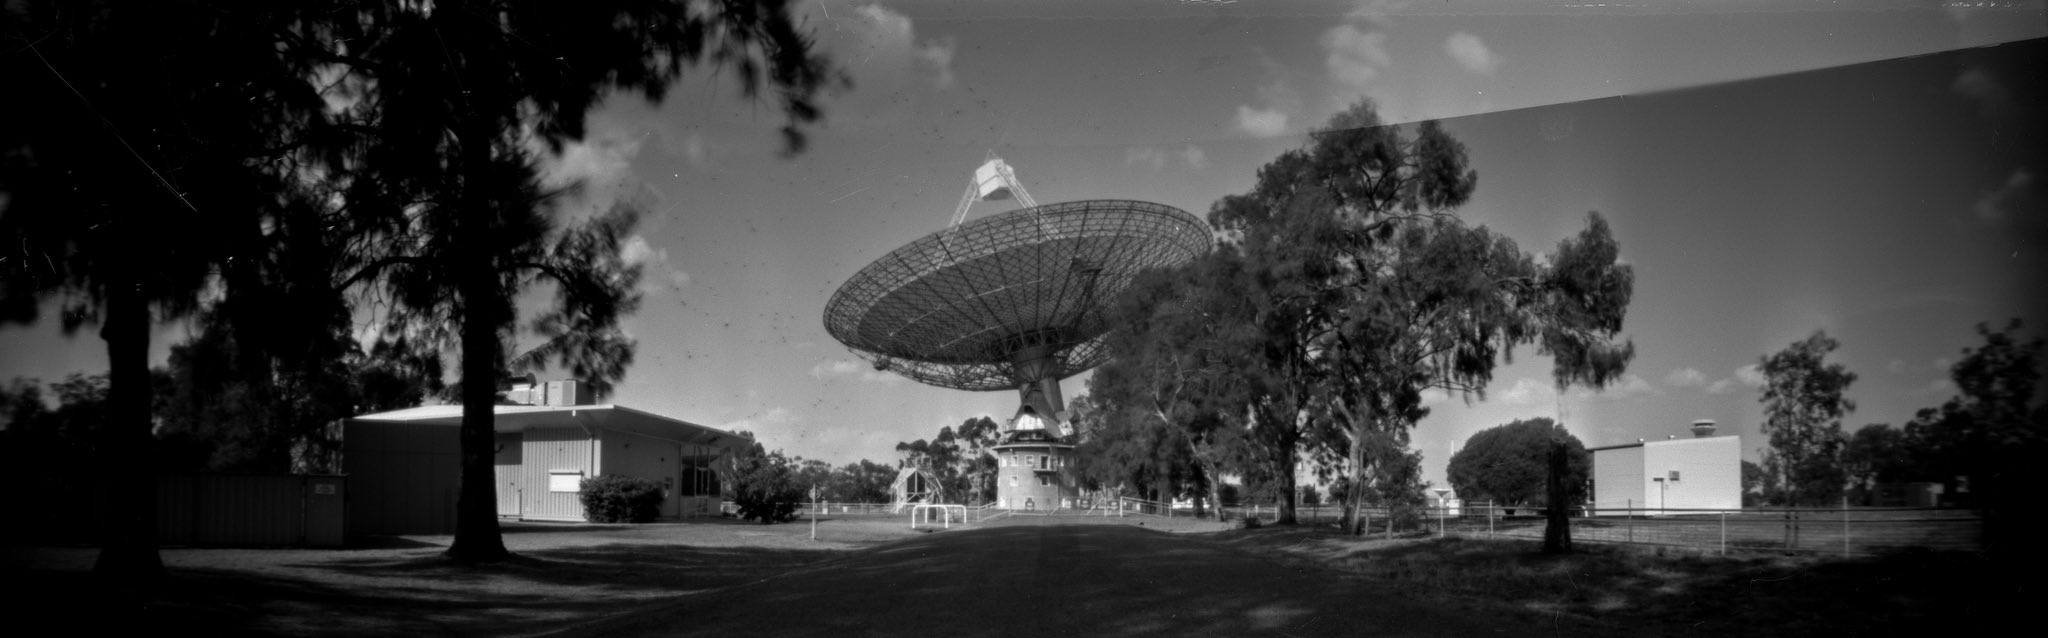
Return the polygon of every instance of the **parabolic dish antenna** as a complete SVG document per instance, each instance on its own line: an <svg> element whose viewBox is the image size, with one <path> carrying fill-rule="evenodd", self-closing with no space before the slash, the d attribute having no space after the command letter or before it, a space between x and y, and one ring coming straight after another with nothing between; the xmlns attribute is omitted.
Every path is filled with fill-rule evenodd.
<svg viewBox="0 0 2048 638"><path fill-rule="evenodd" d="M1088 200L1030 206L961 223L910 242L861 269L835 292L825 310L825 324L831 335L877 367L934 386L974 391L1019 390L1026 405L1049 417L1063 410L1057 381L1105 362L1103 342L1108 308L1142 270L1186 264L1210 249L1211 231L1199 218L1171 206L1132 200ZM1001 175L1022 202L1031 202L1003 165ZM980 172L968 195L992 190Z"/></svg>

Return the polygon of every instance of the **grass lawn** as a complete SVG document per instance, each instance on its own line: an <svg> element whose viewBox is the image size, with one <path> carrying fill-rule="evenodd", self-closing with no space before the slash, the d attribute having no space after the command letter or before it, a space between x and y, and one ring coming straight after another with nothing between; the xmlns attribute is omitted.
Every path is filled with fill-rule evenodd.
<svg viewBox="0 0 2048 638"><path fill-rule="evenodd" d="M762 579L911 536L945 531L909 529L907 517L846 515L821 517L815 542L808 521L769 526L719 519L643 525L505 524L504 539L517 558L490 566L456 566L442 558L447 536L382 537L366 545L341 550L168 548L161 551L171 575L163 587L139 596L113 596L95 589L89 571L97 550L80 547L8 547L0 561L14 590L7 599L12 627L31 628L25 635L133 633L136 628L173 635L535 635ZM1477 614L1512 610L1542 632L1544 620L1584 619L1629 635L1899 635L1981 630L2009 625L2031 599L2021 596L2020 569L1963 552L1903 552L1851 559L1757 555L1725 558L1651 547L1582 544L1573 556L1542 556L1535 541L1523 539L1353 538L1321 525L1222 531L1214 520L1019 516L952 529L1085 523L1137 525L1206 540L1301 568L1302 578L1359 578L1391 585L1398 595Z"/></svg>
<svg viewBox="0 0 2048 638"><path fill-rule="evenodd" d="M1580 544L1575 555L1541 555L1539 542L1524 539L1400 538L1390 540L1344 537L1333 528L1304 526L1225 531L1208 535L1213 540L1280 560L1310 563L1393 584L1407 595L1438 603L1482 608L1505 604L1545 615L1598 619L1653 635L1903 635L2003 627L1995 619L2017 620L2022 584L2000 576L2010 571L1971 553L1915 551L1852 559L1778 556L1720 557L1653 548Z"/></svg>
<svg viewBox="0 0 2048 638"><path fill-rule="evenodd" d="M166 548L161 551L170 579L157 590L118 604L94 587L90 572L96 548L8 547L1 562L14 586L8 602L11 627L50 627L49 635L102 634L144 628L164 634L338 636L375 634L530 636L664 600L753 581L856 549L914 535L904 517L821 517L817 542L810 539L809 521L768 526L720 519L639 525L505 523L504 540L517 557L505 563L476 567L454 565L440 556L451 539L446 536L380 537L361 547L337 550Z"/></svg>

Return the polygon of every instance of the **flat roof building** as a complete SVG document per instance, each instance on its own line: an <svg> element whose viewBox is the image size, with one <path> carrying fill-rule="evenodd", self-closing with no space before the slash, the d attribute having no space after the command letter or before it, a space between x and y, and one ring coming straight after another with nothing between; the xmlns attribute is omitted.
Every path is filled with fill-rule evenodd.
<svg viewBox="0 0 2048 638"><path fill-rule="evenodd" d="M663 518L717 514L720 490L719 466L731 453L744 450L752 441L726 431L619 405L514 404L494 406L495 464L499 515L524 520L585 521L579 495L581 479L607 474L646 478L664 487ZM357 416L344 423L342 467L349 480L348 526L352 534L452 534L459 481L461 405L435 405ZM553 382L542 388L516 388L510 397L538 401L575 401L575 382Z"/></svg>

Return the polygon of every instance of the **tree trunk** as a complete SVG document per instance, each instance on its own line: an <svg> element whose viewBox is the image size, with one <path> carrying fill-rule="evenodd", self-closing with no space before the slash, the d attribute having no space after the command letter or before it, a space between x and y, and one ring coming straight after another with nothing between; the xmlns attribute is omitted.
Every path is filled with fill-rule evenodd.
<svg viewBox="0 0 2048 638"><path fill-rule="evenodd" d="M503 544L497 520L494 457L494 407L498 370L494 363L498 348L497 328L477 312L477 304L469 304L470 310L462 320L462 421L459 432L460 468L455 537L446 553L450 558L470 562L484 562L502 559L509 555Z"/></svg>
<svg viewBox="0 0 2048 638"><path fill-rule="evenodd" d="M1298 423L1289 422L1290 428L1282 436L1275 460L1280 474L1278 478L1282 492L1277 503L1278 510L1275 525L1298 525L1297 507L1298 489L1296 481L1296 445L1299 439L1299 430ZM1290 414L1290 420L1299 416Z"/></svg>
<svg viewBox="0 0 2048 638"><path fill-rule="evenodd" d="M1566 554L1572 552L1569 522L1567 517L1568 493L1566 477L1569 471L1569 446L1561 439L1553 439L1548 453L1546 526L1545 531L1543 553Z"/></svg>
<svg viewBox="0 0 2048 638"><path fill-rule="evenodd" d="M1349 535L1363 534L1360 513L1363 507L1367 480L1366 452L1367 422L1346 410L1346 416L1352 425L1349 434L1349 464L1352 471L1347 480L1348 484L1345 497L1345 511L1342 526L1343 533Z"/></svg>
<svg viewBox="0 0 2048 638"><path fill-rule="evenodd" d="M147 298L127 267L117 264L111 269L116 273L106 287L106 314L100 335L107 344L110 368L108 410L96 433L101 449L101 548L93 572L110 584L124 588L147 585L161 578L165 572L156 541L156 484L153 459L150 453L153 441L151 413L152 391L148 365L150 322Z"/></svg>
<svg viewBox="0 0 2048 638"><path fill-rule="evenodd" d="M1220 522L1228 519L1220 496L1220 479L1215 465L1202 450L1193 435L1184 437L1188 443L1190 456L1195 462L1206 484L1206 496L1216 513L1216 519ZM1201 499L1197 499L1197 518L1202 515L1200 503ZM1164 419L1164 414L1155 410Z"/></svg>
<svg viewBox="0 0 2048 638"><path fill-rule="evenodd" d="M471 129L462 137L460 150L465 178L459 204L455 259L460 315L462 420L459 433L460 466L455 535L445 555L463 562L484 562L500 560L510 556L503 544L496 511L494 406L502 353L499 330L511 320L511 302L498 284L491 239L500 226L493 195L484 190L500 184L489 178L492 137L489 131Z"/></svg>

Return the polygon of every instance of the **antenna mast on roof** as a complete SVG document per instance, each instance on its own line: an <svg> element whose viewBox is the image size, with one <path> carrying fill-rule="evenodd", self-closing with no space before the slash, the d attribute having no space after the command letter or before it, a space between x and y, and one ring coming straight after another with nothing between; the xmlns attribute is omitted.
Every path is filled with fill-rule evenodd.
<svg viewBox="0 0 2048 638"><path fill-rule="evenodd" d="M984 163L975 171L948 227L961 224L973 202L979 200L999 200L1015 198L1026 208L1038 206L1015 176L1013 169L991 150L987 152Z"/></svg>

